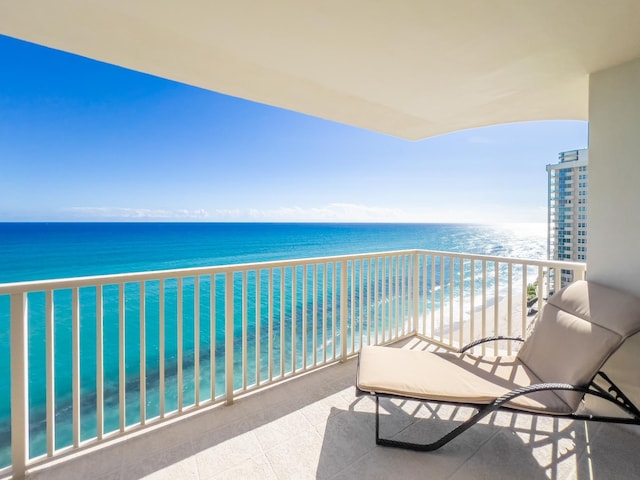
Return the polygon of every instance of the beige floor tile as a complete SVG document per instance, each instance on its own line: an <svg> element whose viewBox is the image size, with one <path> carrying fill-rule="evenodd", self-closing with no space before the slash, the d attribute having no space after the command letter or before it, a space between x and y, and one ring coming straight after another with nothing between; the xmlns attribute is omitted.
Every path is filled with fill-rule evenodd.
<svg viewBox="0 0 640 480"><path fill-rule="evenodd" d="M32 473L27 477L30 480L83 480L87 477L84 469L84 465L74 464L73 465L66 463L61 465L52 466L44 470L39 470ZM121 472L118 468L115 472Z"/></svg>
<svg viewBox="0 0 640 480"><path fill-rule="evenodd" d="M123 471L122 480L134 480L142 478L146 480L198 480L199 478L198 469L194 458L192 457L175 463L172 463L161 469L158 469L142 477L136 476L128 476L129 472Z"/></svg>
<svg viewBox="0 0 640 480"><path fill-rule="evenodd" d="M79 453L64 459L60 459L54 464L45 469L41 469L28 477L31 479L49 479L53 480L60 479L65 480L84 479L88 477L95 478L101 477L108 478L119 478L125 452L127 447L123 442L115 445L106 446Z"/></svg>
<svg viewBox="0 0 640 480"><path fill-rule="evenodd" d="M266 451L274 446L285 442L293 437L304 433L313 431L313 427L310 423L300 411L297 411L265 424L255 429L255 434L263 450Z"/></svg>
<svg viewBox="0 0 640 480"><path fill-rule="evenodd" d="M374 427L367 414L354 414L349 411L342 411L330 416L326 424L316 427L323 441L318 472L318 478L329 478L363 456L375 447Z"/></svg>
<svg viewBox="0 0 640 480"><path fill-rule="evenodd" d="M349 410L349 403L338 396L338 400L327 399L312 403L303 408L300 412L313 427L318 427L326 423L331 415L334 415L340 412Z"/></svg>
<svg viewBox="0 0 640 480"><path fill-rule="evenodd" d="M626 428L610 424L600 424L600 428L596 434L590 434L591 430L587 429L587 442L579 459L573 478L593 480L605 478L609 480L640 478L640 456L638 452L638 447L640 440L638 433ZM590 421L589 428L594 423Z"/></svg>
<svg viewBox="0 0 640 480"><path fill-rule="evenodd" d="M519 440L513 432L501 431L487 442L466 462L449 478L453 480L511 480L515 478L520 478L529 480L548 479L545 467L541 466L531 455L531 450Z"/></svg>
<svg viewBox="0 0 640 480"><path fill-rule="evenodd" d="M406 480L417 479L429 479L446 478L438 476L437 468L430 464L430 454L392 448L376 447L329 478L333 480L349 480L363 478L370 480L377 480L400 479Z"/></svg>
<svg viewBox="0 0 640 480"><path fill-rule="evenodd" d="M276 446L265 453L266 456L272 468L278 479L283 480L297 480L314 479L318 478L318 471L321 467L321 457L324 462L332 460L321 456L323 440L317 433L312 431L308 434L304 434L293 438L286 442Z"/></svg>
<svg viewBox="0 0 640 480"><path fill-rule="evenodd" d="M210 431L200 437L193 439L192 443L199 474L203 478L208 478L240 465L263 451L253 431L236 434L233 423L217 431Z"/></svg>
<svg viewBox="0 0 640 480"><path fill-rule="evenodd" d="M155 478L159 479L168 478L174 478L197 479L197 467L191 446L188 442L187 444L175 445L159 452L151 452L147 455L141 454L137 457L129 457L122 466L122 480L134 480L144 478Z"/></svg>
<svg viewBox="0 0 640 480"><path fill-rule="evenodd" d="M201 477L201 480L250 480L254 479L259 480L277 480L277 477L270 464L265 454L260 454L260 455L253 457L237 466L219 473L209 478Z"/></svg>

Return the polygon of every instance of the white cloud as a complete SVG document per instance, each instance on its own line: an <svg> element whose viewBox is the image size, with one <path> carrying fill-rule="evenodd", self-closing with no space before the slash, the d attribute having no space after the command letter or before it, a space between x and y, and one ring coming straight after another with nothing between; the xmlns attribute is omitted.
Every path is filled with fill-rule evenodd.
<svg viewBox="0 0 640 480"><path fill-rule="evenodd" d="M270 209L159 209L108 207L74 207L66 210L64 218L82 221L149 221L264 222L383 222L408 223L418 222L451 223L481 223L546 222L546 208L497 205L469 205L464 208L448 205L435 205L431 208L423 206L411 211L403 209L347 203L332 203L318 207L307 207L295 206Z"/></svg>
<svg viewBox="0 0 640 480"><path fill-rule="evenodd" d="M412 221L410 214L401 209L344 203L333 203L325 206L308 208L296 207L283 207L276 209L268 210L250 209L248 213L251 220L258 221L272 221L321 222L395 222Z"/></svg>
<svg viewBox="0 0 640 480"><path fill-rule="evenodd" d="M405 222L420 221L404 210L391 208L344 203L333 203L324 206L307 208L297 206L272 209L216 209L212 210L200 209L159 209L137 208L107 207L74 207L66 210L66 214L77 220L126 220L203 221L242 221L265 222Z"/></svg>
<svg viewBox="0 0 640 480"><path fill-rule="evenodd" d="M78 219L113 220L207 220L212 220L225 217L232 218L240 214L240 210L218 210L210 211L203 209L159 209L137 208L109 207L72 207L65 211L73 217Z"/></svg>

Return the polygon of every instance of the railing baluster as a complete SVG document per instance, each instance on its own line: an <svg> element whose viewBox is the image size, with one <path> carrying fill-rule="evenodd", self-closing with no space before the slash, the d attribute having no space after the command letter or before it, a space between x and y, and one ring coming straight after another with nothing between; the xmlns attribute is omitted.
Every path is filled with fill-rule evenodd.
<svg viewBox="0 0 640 480"><path fill-rule="evenodd" d="M395 294L394 290L395 282L394 270L395 266L395 257L391 255L388 259L389 261L387 273L387 282L386 286L387 290L386 295L387 300L386 321L386 325L385 329L386 337L385 342L388 343L393 337L393 331L394 327L393 324L395 316Z"/></svg>
<svg viewBox="0 0 640 480"><path fill-rule="evenodd" d="M28 302L26 293L13 293L10 301L11 369L11 437L12 459L12 474L14 478L24 478L29 455L28 378Z"/></svg>
<svg viewBox="0 0 640 480"><path fill-rule="evenodd" d="M463 328L464 316L464 259L460 257L459 268L459 320L458 331L459 335L458 346L460 349L464 344L464 332Z"/></svg>
<svg viewBox="0 0 640 480"><path fill-rule="evenodd" d="M80 443L80 340L79 297L78 287L72 289L72 404L73 418L72 422L73 438L73 445L76 449Z"/></svg>
<svg viewBox="0 0 640 480"><path fill-rule="evenodd" d="M332 272L331 295L332 302L331 300L332 307L331 322L332 326L331 330L332 350L332 359L335 360L337 356L337 342L336 333L337 313L336 309L337 297L338 294L337 289L337 261L332 263Z"/></svg>
<svg viewBox="0 0 640 480"><path fill-rule="evenodd" d="M145 320L146 315L145 282L141 280L140 284L140 312L139 316L140 334L139 386L140 396L140 423L144 426L146 423L146 324Z"/></svg>
<svg viewBox="0 0 640 480"><path fill-rule="evenodd" d="M528 311L527 276L528 266L523 262L522 283L522 297L521 326L521 334L522 338L525 338L526 333L527 315Z"/></svg>
<svg viewBox="0 0 640 480"><path fill-rule="evenodd" d="M297 331L297 287L297 267L293 266L291 269L291 360L292 364L290 373L295 374L296 370L297 356L297 337L296 339Z"/></svg>
<svg viewBox="0 0 640 480"><path fill-rule="evenodd" d="M494 277L494 324L493 335L499 335L499 309L500 305L499 292L499 262L495 261L494 264ZM494 355L497 356L499 346L498 341L494 341Z"/></svg>
<svg viewBox="0 0 640 480"><path fill-rule="evenodd" d="M96 286L96 428L98 440L102 440L104 432L104 352L103 335L104 313L103 294L102 285Z"/></svg>
<svg viewBox="0 0 640 480"><path fill-rule="evenodd" d="M374 311L376 303L375 302L375 283L377 278L376 274L377 266L375 259L369 259L367 262L367 278L366 282L367 299L366 303L367 307L366 328L367 336L367 345L371 345L371 335L374 322L375 313Z"/></svg>
<svg viewBox="0 0 640 480"><path fill-rule="evenodd" d="M510 261L508 264L508 282L507 305L507 335L512 337L512 323L513 301L513 284L512 280L513 270L513 265ZM512 342L507 342L507 351L508 355L512 355Z"/></svg>
<svg viewBox="0 0 640 480"><path fill-rule="evenodd" d="M54 343L55 335L53 309L53 292L47 289L45 297L46 307L45 306L46 326L46 413L47 447L47 457L53 456L55 449L55 358L55 347Z"/></svg>
<svg viewBox="0 0 640 480"><path fill-rule="evenodd" d="M119 422L119 426L120 432L124 432L126 425L126 374L125 351L126 346L125 339L125 302L124 283L122 282L118 284L118 299L119 309L118 314L119 336Z"/></svg>
<svg viewBox="0 0 640 480"><path fill-rule="evenodd" d="M347 262L346 260L341 263L340 297L340 301L341 305L340 310L340 341L341 351L340 360L345 362L347 355L347 340L348 302L347 296L348 294L348 271ZM334 337L334 346L336 341Z"/></svg>
<svg viewBox="0 0 640 480"><path fill-rule="evenodd" d="M256 350L255 355L256 367L256 384L258 387L261 383L261 325L262 321L261 316L261 269L257 268L256 271L255 304L255 317L256 339Z"/></svg>
<svg viewBox="0 0 640 480"><path fill-rule="evenodd" d="M308 318L307 300L308 280L308 265L303 265L302 268L302 369L307 370L307 364L308 330L307 326Z"/></svg>
<svg viewBox="0 0 640 480"><path fill-rule="evenodd" d="M373 344L376 345L378 344L378 338L379 308L379 287L378 283L379 279L379 260L377 257L373 260L375 261L374 284L374 340ZM369 341L370 346L372 341Z"/></svg>
<svg viewBox="0 0 640 480"><path fill-rule="evenodd" d="M274 310L273 312L274 295L273 288L274 290L273 277L273 268L269 268L268 273L268 377L271 382L273 378L273 365L274 361L273 342L273 318Z"/></svg>
<svg viewBox="0 0 640 480"><path fill-rule="evenodd" d="M436 256L432 254L431 259L431 319L431 325L430 336L435 339L435 313L436 297L435 278L435 274Z"/></svg>
<svg viewBox="0 0 640 480"><path fill-rule="evenodd" d="M351 304L349 324L350 324L351 342L351 352L355 352L355 338L357 333L356 320L356 304L355 287L357 278L356 277L356 262L355 260L351 262L351 293L350 298Z"/></svg>
<svg viewBox="0 0 640 480"><path fill-rule="evenodd" d="M285 378L285 368L286 350L285 341L286 329L285 331L286 315L285 290L285 268L284 266L280 268L280 324L279 322L280 330L280 351L279 355L280 365L280 378Z"/></svg>
<svg viewBox="0 0 640 480"><path fill-rule="evenodd" d="M193 303L194 315L194 364L193 376L194 390L194 401L196 406L200 406L200 278L197 274L194 278L194 299Z"/></svg>
<svg viewBox="0 0 640 480"><path fill-rule="evenodd" d="M392 288L393 284L392 273L392 257L384 257L383 262L383 269L384 275L382 285L382 342L383 344L387 342L387 332L391 337L390 330L391 332L392 312Z"/></svg>
<svg viewBox="0 0 640 480"><path fill-rule="evenodd" d="M449 315L449 345L453 347L453 335L454 325L453 327L454 319L454 312L453 308L454 304L454 257L449 257Z"/></svg>
<svg viewBox="0 0 640 480"><path fill-rule="evenodd" d="M403 291L403 285L401 278L403 271L403 256L396 256L395 261L395 334L392 338L397 338L399 335L399 324L403 319Z"/></svg>
<svg viewBox="0 0 640 480"><path fill-rule="evenodd" d="M241 285L242 313L241 311L242 319L242 352L241 356L242 360L242 388L244 391L247 387L248 373L248 299L247 276L247 272L246 270L242 272Z"/></svg>
<svg viewBox="0 0 640 480"><path fill-rule="evenodd" d="M544 278L544 271L542 266L538 266L538 273L537 280L538 286L537 290L538 296L538 311L542 311L541 310L543 306L544 286L545 281Z"/></svg>
<svg viewBox="0 0 640 480"><path fill-rule="evenodd" d="M487 295L487 264L486 260L482 260L482 309L481 338L485 338L487 336L486 327ZM486 353L486 343L482 343L482 354L485 355Z"/></svg>
<svg viewBox="0 0 640 480"><path fill-rule="evenodd" d="M410 334L417 335L419 325L418 322L420 315L420 259L417 253L414 253L412 257L413 267L411 271L413 282L413 290L412 294L413 302L413 318L411 323Z"/></svg>
<svg viewBox="0 0 640 480"><path fill-rule="evenodd" d="M317 313L318 303L317 305L318 290L317 285L319 272L316 264L311 266L312 270L312 287L313 291L312 308L312 319L313 339L312 343L313 347L313 366L317 366L317 351L318 347L317 342L317 327L318 329L317 320Z"/></svg>
<svg viewBox="0 0 640 480"><path fill-rule="evenodd" d="M216 274L212 272L210 279L210 336L209 340L210 382L210 391L211 401L214 402L216 398L217 369L216 362L216 334L217 330L216 295Z"/></svg>
<svg viewBox="0 0 640 480"><path fill-rule="evenodd" d="M384 275L382 285L382 302L383 307L382 312L382 344L386 343L388 329L390 330L391 317L392 285L392 258L388 257L384 257L383 263Z"/></svg>
<svg viewBox="0 0 640 480"><path fill-rule="evenodd" d="M323 359L323 363L326 363L327 359L328 342L327 323L327 283L327 276L328 263L323 263L323 289L322 293L323 297L322 305L323 303L322 326L322 337Z"/></svg>
<svg viewBox="0 0 640 480"><path fill-rule="evenodd" d="M428 304L428 257L425 253L421 255L422 261L422 266L421 270L423 281L422 294L423 300L422 331L421 333L426 336L427 332L427 312L429 311Z"/></svg>
<svg viewBox="0 0 640 480"><path fill-rule="evenodd" d="M359 330L359 339L358 350L361 350L363 345L363 331L364 321L365 315L363 310L364 304L364 300L363 296L364 292L364 281L363 277L364 273L364 264L365 260L364 259L360 261L359 292L359 312L358 316Z"/></svg>
<svg viewBox="0 0 640 480"><path fill-rule="evenodd" d="M399 277L397 281L399 290L399 306L397 307L399 310L396 325L396 338L399 338L404 331L406 318L407 308L406 302L407 298L407 285L405 280L406 270L406 256L402 255L399 258L399 269L398 273Z"/></svg>
<svg viewBox="0 0 640 480"><path fill-rule="evenodd" d="M411 283L409 282L410 270L409 257L403 254L401 267L402 273L401 278L402 300L402 304L401 323L398 335L399 337L404 336L407 330L407 327L410 321L410 307L411 303L410 296L410 287Z"/></svg>
<svg viewBox="0 0 640 480"><path fill-rule="evenodd" d="M227 272L225 276L225 368L226 376L225 381L226 389L225 393L226 397L226 404L229 405L233 404L234 398L234 308L234 299L235 295L234 288L234 272Z"/></svg>
<svg viewBox="0 0 640 480"><path fill-rule="evenodd" d="M476 268L474 259L471 259L470 264L470 321L470 333L469 342L475 340L475 276Z"/></svg>
<svg viewBox="0 0 640 480"><path fill-rule="evenodd" d="M177 378L178 412L183 412L183 358L184 354L183 341L184 316L183 311L183 297L184 293L183 288L183 277L177 277L177 319L176 317L177 324Z"/></svg>
<svg viewBox="0 0 640 480"><path fill-rule="evenodd" d="M442 254L440 257L440 279L439 277L440 306L439 310L440 324L439 337L440 341L444 343L444 299L445 277L445 270L444 268L445 258Z"/></svg>
<svg viewBox="0 0 640 480"><path fill-rule="evenodd" d="M159 414L160 418L164 418L165 414L166 406L165 369L165 291L165 280L161 279L159 286Z"/></svg>

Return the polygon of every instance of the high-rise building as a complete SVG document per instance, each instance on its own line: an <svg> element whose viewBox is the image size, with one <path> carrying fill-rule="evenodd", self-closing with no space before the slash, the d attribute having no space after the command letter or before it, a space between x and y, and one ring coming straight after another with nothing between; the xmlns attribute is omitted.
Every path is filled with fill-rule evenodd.
<svg viewBox="0 0 640 480"><path fill-rule="evenodd" d="M547 165L546 169L548 173L548 258L554 260L585 262L587 257L587 249L588 155L588 149L582 149L558 153L558 164ZM571 272L567 270L562 270L561 286L573 281Z"/></svg>

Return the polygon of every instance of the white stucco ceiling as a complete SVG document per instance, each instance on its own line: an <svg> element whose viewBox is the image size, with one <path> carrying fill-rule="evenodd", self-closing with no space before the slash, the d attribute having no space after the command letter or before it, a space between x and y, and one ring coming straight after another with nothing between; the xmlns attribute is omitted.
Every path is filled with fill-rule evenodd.
<svg viewBox="0 0 640 480"><path fill-rule="evenodd" d="M640 0L330 0L313 2L297 0L58 0L0 0L0 33L143 72L243 98L410 139L418 139L462 129L507 122L546 119L586 119L588 106L588 74L640 56Z"/></svg>

